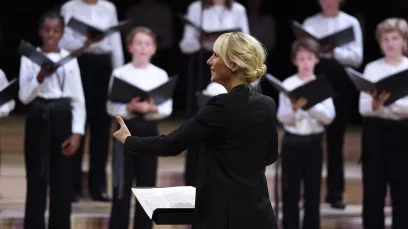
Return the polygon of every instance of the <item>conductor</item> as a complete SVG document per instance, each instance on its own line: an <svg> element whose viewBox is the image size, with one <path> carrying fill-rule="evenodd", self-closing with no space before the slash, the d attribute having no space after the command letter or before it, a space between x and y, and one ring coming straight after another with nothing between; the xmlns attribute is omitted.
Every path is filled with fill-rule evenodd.
<svg viewBox="0 0 408 229"><path fill-rule="evenodd" d="M211 81L216 82L224 86L228 93L215 96L189 120L168 135L149 137L138 137L132 136L121 117L116 118L121 127L114 135L118 140L124 144L125 153L131 153L138 157L159 156L174 156L179 154L190 146L201 142L204 146L204 150L200 152L196 191L195 218L192 229L224 229L228 228L241 229L246 229L258 224L257 229L277 229L277 222L270 202L265 174L265 167L275 162L278 157L278 137L276 127L276 105L273 99L263 95L251 88L250 83L262 77L266 71L265 61L266 53L261 43L247 33L223 33L216 41L213 48L213 54L207 62L211 69Z"/></svg>

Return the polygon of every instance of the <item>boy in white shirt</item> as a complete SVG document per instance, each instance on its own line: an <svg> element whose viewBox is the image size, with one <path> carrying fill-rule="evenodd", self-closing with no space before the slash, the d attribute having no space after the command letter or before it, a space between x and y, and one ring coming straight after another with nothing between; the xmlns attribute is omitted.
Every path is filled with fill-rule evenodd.
<svg viewBox="0 0 408 229"><path fill-rule="evenodd" d="M277 118L283 125L285 132L282 142L282 184L283 218L283 227L286 229L296 229L300 228L299 217L299 205L301 185L303 180L304 186L304 201L305 214L302 228L320 228L320 200L321 174L323 158L322 141L325 126L329 125L335 117L335 111L332 99L329 98L307 110L301 109L307 104L307 100L301 97L300 99L289 98L282 93L279 94L279 105L277 113ZM292 90L316 78L314 74L315 67L319 60L319 45L315 41L308 39L300 39L293 44L292 49L292 60L298 69L298 73L286 79L283 84L286 89Z"/></svg>
<svg viewBox="0 0 408 229"><path fill-rule="evenodd" d="M392 228L406 228L406 218L408 210L408 183L405 175L408 174L408 97L402 98L389 105L383 105L393 95L385 91L379 92L360 92L359 111L364 118L364 124L362 136L362 156L361 156L363 179L363 224L365 229L384 228L384 199L386 195L387 187L387 183L390 187L393 211L392 218ZM407 47L408 35L408 24L404 19L391 18L385 20L378 25L376 31L376 38L383 53L384 57L367 64L364 71L364 76L369 80L375 82L380 80L388 76L408 69L408 58L403 54L408 51Z"/></svg>

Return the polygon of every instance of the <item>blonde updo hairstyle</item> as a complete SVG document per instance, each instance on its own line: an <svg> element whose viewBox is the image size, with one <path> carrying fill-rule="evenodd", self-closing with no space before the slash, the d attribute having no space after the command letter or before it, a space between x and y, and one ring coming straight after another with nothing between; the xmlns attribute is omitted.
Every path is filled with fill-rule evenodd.
<svg viewBox="0 0 408 229"><path fill-rule="evenodd" d="M408 25L406 21L406 20L399 18L388 18L383 21L379 24L377 25L376 32L376 38L379 43L382 35L386 33L392 32L396 32L400 34L405 41L405 44L403 48L403 52L406 56L408 53L408 43L407 45L408 39Z"/></svg>
<svg viewBox="0 0 408 229"><path fill-rule="evenodd" d="M249 84L259 79L266 73L267 69L265 62L267 54L263 46L257 39L250 35L240 32L235 32L233 33L225 33L218 37L214 45L214 52L223 60L227 67L237 74L237 76L242 78L245 83Z"/></svg>

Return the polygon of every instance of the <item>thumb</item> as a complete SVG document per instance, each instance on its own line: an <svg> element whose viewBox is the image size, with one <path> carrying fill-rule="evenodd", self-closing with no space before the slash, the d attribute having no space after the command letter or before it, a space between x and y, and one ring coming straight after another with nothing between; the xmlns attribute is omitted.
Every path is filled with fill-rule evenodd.
<svg viewBox="0 0 408 229"><path fill-rule="evenodd" d="M121 128L125 126L125 124L123 120L120 116L116 116L116 120L119 124L121 127Z"/></svg>

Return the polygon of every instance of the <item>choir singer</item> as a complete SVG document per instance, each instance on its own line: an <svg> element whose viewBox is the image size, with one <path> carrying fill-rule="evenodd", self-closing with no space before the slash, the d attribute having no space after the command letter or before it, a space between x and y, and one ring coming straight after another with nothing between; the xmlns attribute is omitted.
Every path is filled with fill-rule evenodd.
<svg viewBox="0 0 408 229"><path fill-rule="evenodd" d="M204 144L204 150L200 152L196 190L195 219L192 229L202 229L206 228L217 229L231 228L238 229L250 228L257 224L257 229L277 229L277 222L270 202L265 174L265 167L275 162L278 157L278 137L276 127L276 105L273 99L259 93L251 87L251 83L265 74L266 70L265 62L266 53L261 43L251 36L241 32L222 34L215 42L212 55L208 61L211 68L211 80L226 87L227 93L215 96L190 119L170 134L153 137L136 137L131 135L122 118L118 116L117 120L121 127L114 135L118 140L124 144L125 153L131 153L138 157L149 156L176 156L189 147L200 142Z"/></svg>

